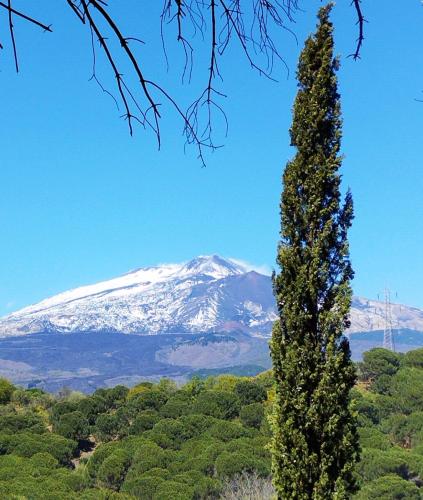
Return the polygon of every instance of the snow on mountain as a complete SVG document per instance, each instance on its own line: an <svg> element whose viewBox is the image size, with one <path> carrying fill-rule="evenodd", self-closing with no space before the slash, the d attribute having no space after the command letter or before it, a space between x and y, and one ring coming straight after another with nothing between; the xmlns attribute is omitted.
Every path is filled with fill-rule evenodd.
<svg viewBox="0 0 423 500"><path fill-rule="evenodd" d="M0 319L0 337L41 332L111 332L145 334L170 333L200 333L214 331L241 331L254 335L270 335L271 326L276 317L275 307L270 277L250 270L238 261L214 256L201 256L183 264L168 264L152 267L137 269L117 278L92 285L84 286L59 294ZM353 301L350 333L383 329L385 325L385 303L355 297ZM395 304L391 306L392 328L406 328L423 332L423 310Z"/></svg>
<svg viewBox="0 0 423 500"><path fill-rule="evenodd" d="M46 331L63 332L103 331L149 334L171 332L201 332L222 329L248 329L251 321L258 330L261 324L273 321L275 317L271 289L267 286L266 297L262 297L263 284L268 281L268 277L249 272L240 263L214 255L201 256L182 264L171 264L135 270L120 277L93 285L78 288L59 294L4 317L0 321L0 336L17 335ZM236 283L246 279L251 282L247 290L239 291ZM252 309L255 294L259 296L260 303Z"/></svg>
<svg viewBox="0 0 423 500"><path fill-rule="evenodd" d="M350 333L369 331L383 330L390 321L392 329L406 329L418 331L423 331L423 311L417 308L395 303L391 304L387 312L385 302L377 301L359 297L354 297L352 302L351 315L351 326L349 330Z"/></svg>

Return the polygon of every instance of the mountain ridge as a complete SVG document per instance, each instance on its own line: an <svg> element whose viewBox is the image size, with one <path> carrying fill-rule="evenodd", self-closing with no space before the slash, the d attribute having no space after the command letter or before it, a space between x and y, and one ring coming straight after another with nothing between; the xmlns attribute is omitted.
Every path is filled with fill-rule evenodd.
<svg viewBox="0 0 423 500"><path fill-rule="evenodd" d="M66 291L14 312L0 319L0 337L23 335L42 332L62 333L83 332L109 332L148 335L163 333L198 333L224 331L240 331L255 336L269 337L272 323L277 317L270 277L253 270L234 259L226 259L216 255L197 257L189 261L178 264L166 264L135 269L118 277ZM354 297L351 312L351 327L347 333L382 330L386 325L385 303L360 297ZM397 304L391 304L392 328L405 328L423 332L423 310Z"/></svg>

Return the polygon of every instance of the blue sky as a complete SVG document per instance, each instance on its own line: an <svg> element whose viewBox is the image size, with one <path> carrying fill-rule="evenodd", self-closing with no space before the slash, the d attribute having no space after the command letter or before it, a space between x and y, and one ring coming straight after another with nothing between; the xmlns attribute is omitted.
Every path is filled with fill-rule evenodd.
<svg viewBox="0 0 423 500"><path fill-rule="evenodd" d="M53 25L54 33L42 33L20 22L15 23L22 72L15 74L3 17L0 38L5 47L0 60L1 103L0 254L0 314L4 314L66 289L112 277L137 267L186 260L200 254L214 253L242 259L258 265L274 266L279 227L279 202L282 168L293 153L288 138L292 104L296 89L295 64L305 36L314 29L318 1L310 0L291 27L298 36L298 44L288 32L280 33L277 38L291 73L278 69L279 83L268 82L251 71L237 48L230 50L221 65L227 98L224 104L229 121L229 133L224 147L207 158L207 168L201 168L193 149L184 150L180 123L168 107L162 121L163 149L158 153L153 136L139 128L131 139L111 99L90 82L91 62L88 34L67 9L64 2L46 2L48 9L42 17ZM332 15L336 26L336 48L343 61L339 75L344 117L344 186L352 188L357 216L350 234L352 260L356 273L354 292L374 299L388 285L401 302L423 308L423 269L421 250L423 243L423 177L421 166L421 127L423 119L423 104L415 100L423 96L423 7L417 2L392 2L387 10L368 0L362 3L368 22L361 62L346 58L353 49L356 36L355 16L349 1L339 1ZM128 5L136 5L135 0L121 1L119 15L127 32L136 33L151 43L139 49L147 72L173 87L180 79L180 64L175 63L167 75L155 41L158 25L154 3L139 18L127 15ZM188 103L193 89L176 85L174 94L182 103ZM204 78L208 62L199 56L195 68ZM99 69L107 86L112 86L107 67L99 61Z"/></svg>

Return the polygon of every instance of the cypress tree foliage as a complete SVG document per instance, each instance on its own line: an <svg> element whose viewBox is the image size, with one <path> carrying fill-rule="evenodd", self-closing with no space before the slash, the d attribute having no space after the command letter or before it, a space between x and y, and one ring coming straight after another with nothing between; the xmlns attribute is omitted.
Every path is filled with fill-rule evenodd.
<svg viewBox="0 0 423 500"><path fill-rule="evenodd" d="M355 382L355 370L351 360L348 340L341 335L349 324L348 317L352 293L350 285L353 273L350 261L347 233L353 218L352 198L349 192L341 203L339 170L342 160L340 153L341 127L340 97L338 93L336 72L339 64L333 53L333 26L329 19L332 3L319 10L317 32L308 38L300 57L297 74L299 90L294 104L291 143L297 150L295 157L286 166L283 177L284 188L281 199L281 237L277 260L281 270L274 278L274 288L280 317L273 327L271 350L276 387L272 448L274 483L279 499L347 499L355 489L353 470L359 451L355 419L350 407L350 390Z"/></svg>

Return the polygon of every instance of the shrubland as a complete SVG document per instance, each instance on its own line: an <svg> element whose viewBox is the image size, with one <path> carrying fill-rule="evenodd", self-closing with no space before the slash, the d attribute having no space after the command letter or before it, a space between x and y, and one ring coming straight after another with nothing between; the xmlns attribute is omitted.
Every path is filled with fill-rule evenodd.
<svg viewBox="0 0 423 500"><path fill-rule="evenodd" d="M269 371L254 377L241 377L222 375L205 379L195 378L180 387L165 378L156 384L145 382L130 389L122 386L106 389L99 389L89 396L67 391L57 397L37 389L22 389L0 378L0 499L122 499L171 500L227 498L271 499L273 494L270 476L271 459L268 449L271 433L269 421L274 397L273 379ZM355 472L360 489L356 499L410 499L423 497L423 348L400 355L380 348L364 353L362 362L357 365L358 381L353 391L352 409L358 415L361 450L361 460Z"/></svg>

